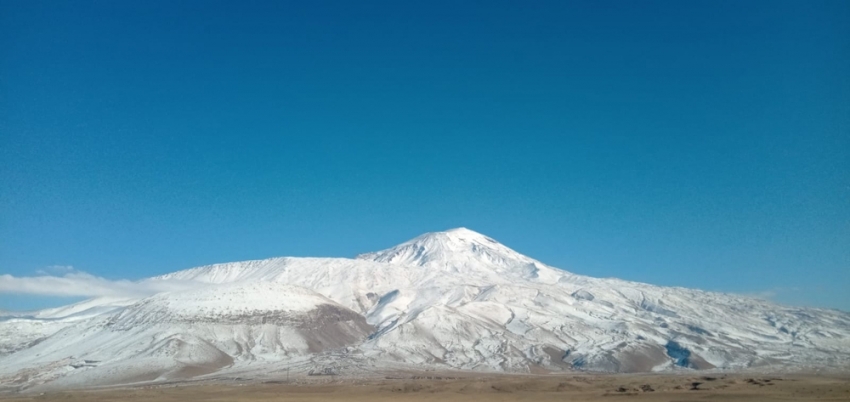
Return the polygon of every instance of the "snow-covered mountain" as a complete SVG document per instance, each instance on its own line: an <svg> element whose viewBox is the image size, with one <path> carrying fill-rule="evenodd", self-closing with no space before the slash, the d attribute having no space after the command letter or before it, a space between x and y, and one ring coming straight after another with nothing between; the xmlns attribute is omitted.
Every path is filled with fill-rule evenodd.
<svg viewBox="0 0 850 402"><path fill-rule="evenodd" d="M0 317L0 384L17 389L25 389L170 380L201 376L273 376L285 369L302 373L326 369L363 373L394 367L404 367L541 373L574 370L621 372L708 369L747 369L796 370L814 368L850 369L850 314L832 310L789 307L740 296L582 276L554 268L519 253L485 236L464 228L423 235L392 248L351 258L277 258L203 266L146 280L180 283L186 290L160 293L143 299L94 299L63 308Z"/></svg>

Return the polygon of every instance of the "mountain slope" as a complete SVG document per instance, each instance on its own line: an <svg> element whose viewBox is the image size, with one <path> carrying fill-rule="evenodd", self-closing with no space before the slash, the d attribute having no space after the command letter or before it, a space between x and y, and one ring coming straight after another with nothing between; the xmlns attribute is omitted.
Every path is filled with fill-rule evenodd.
<svg viewBox="0 0 850 402"><path fill-rule="evenodd" d="M362 316L312 291L302 288L267 282L241 282L222 285L207 286L192 290L162 293L143 299L115 314L106 314L64 329L28 349L15 353L0 370L4 382L15 383L25 379L29 387L42 383L104 385L142 380L173 380L217 371L235 364L285 360L359 343L373 331ZM50 368L36 373L26 369L40 366Z"/></svg>
<svg viewBox="0 0 850 402"><path fill-rule="evenodd" d="M53 334L80 321L118 311L135 302L135 299L107 297L99 297L66 306L25 313L8 314L0 317L0 357L32 346L44 340Z"/></svg>
<svg viewBox="0 0 850 402"><path fill-rule="evenodd" d="M97 302L43 312L0 322L0 332L16 346L0 359L0 382L18 382L20 387L45 386L160 380L199 375L258 375L298 364L306 372L329 361L360 373L395 364L474 370L524 372L575 370L626 372L702 369L768 369L850 368L850 314L829 310L788 307L740 296L582 276L556 269L519 253L487 237L463 228L426 234L386 250L361 255L356 258L281 258L210 265L148 279L180 283L190 290L162 293L129 304L114 302L101 311ZM61 311L81 319L64 321L60 327L41 332L36 343L15 328L41 321Z"/></svg>

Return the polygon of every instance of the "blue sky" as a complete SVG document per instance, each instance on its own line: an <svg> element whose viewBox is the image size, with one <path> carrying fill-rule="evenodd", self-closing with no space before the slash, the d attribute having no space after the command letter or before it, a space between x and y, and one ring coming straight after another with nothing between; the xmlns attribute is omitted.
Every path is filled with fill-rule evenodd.
<svg viewBox="0 0 850 402"><path fill-rule="evenodd" d="M78 275L129 281L208 263L281 256L348 256L389 247L422 233L463 226L482 232L525 254L576 273L769 297L781 303L850 309L850 145L850 3L843 1L533 2L137 2L5 1L0 9L0 274L18 277ZM63 303L72 298L5 289L0 296L0 309L27 309Z"/></svg>

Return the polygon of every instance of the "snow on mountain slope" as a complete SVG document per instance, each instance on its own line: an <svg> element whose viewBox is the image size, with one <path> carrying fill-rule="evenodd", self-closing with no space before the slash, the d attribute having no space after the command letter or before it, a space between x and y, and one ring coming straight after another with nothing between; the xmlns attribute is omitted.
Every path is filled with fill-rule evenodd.
<svg viewBox="0 0 850 402"><path fill-rule="evenodd" d="M8 314L0 318L0 356L34 345L51 335L79 321L116 311L134 302L134 299L100 297L62 307L42 310L28 313Z"/></svg>
<svg viewBox="0 0 850 402"><path fill-rule="evenodd" d="M341 258L295 258L285 257L232 263L218 264L190 269L152 278L152 280L167 281L197 282L211 284L258 281L280 283L308 288L346 307L363 314L368 311L381 295L399 289L408 289L429 284L433 286L450 286L445 277L438 272L424 270L406 266L400 266Z"/></svg>
<svg viewBox="0 0 850 402"><path fill-rule="evenodd" d="M410 307L384 331L363 345L371 355L421 363L445 362L449 366L468 369L513 370L535 366L551 370L570 368L617 372L664 370L678 366L694 368L744 368L771 364L822 367L836 366L847 362L850 321L845 313L819 310L817 318L810 310L781 307L744 298L681 289L671 290L633 283L612 281L572 289L566 284L548 287L531 287L526 284L493 286L470 289L470 297L427 303L405 302ZM785 325L771 325L777 319Z"/></svg>
<svg viewBox="0 0 850 402"><path fill-rule="evenodd" d="M358 255L356 259L403 265L416 266L501 282L507 279L518 278L529 280L538 280L551 283L568 273L551 267L518 253L490 238L465 228L457 228L443 232L427 233L392 248L376 252Z"/></svg>
<svg viewBox="0 0 850 402"><path fill-rule="evenodd" d="M86 300L66 306L42 310L34 313L31 317L35 319L50 320L48 319L68 321L83 319L99 315L120 309L134 303L138 299L132 298L106 297L99 297L92 299Z"/></svg>
<svg viewBox="0 0 850 402"><path fill-rule="evenodd" d="M44 382L58 387L92 383L95 379L123 382L176 378L214 372L249 372L282 362L308 362L330 353L336 363L357 362L375 367L398 363L435 367L514 372L576 370L623 372L704 369L791 369L824 368L850 369L850 314L838 311L781 306L747 297L577 275L545 265L468 228L426 234L392 248L351 258L276 258L199 267L148 279L190 285L191 290L164 293L98 313L99 302L40 312L39 317L80 314L84 319L68 323L31 345L22 341L6 356L0 356L0 380L28 378L22 387ZM4 337L19 340L29 339L10 330ZM66 368L82 364L83 370Z"/></svg>
<svg viewBox="0 0 850 402"><path fill-rule="evenodd" d="M40 343L17 353L0 368L0 381L14 384L24 379L28 387L46 383L100 385L158 379L175 379L214 372L226 367L270 360L277 361L343 347L360 342L373 331L362 316L324 297L304 288L268 282L239 282L184 291L162 293L139 301L114 314L106 314L64 329ZM28 368L47 367L52 368L34 373Z"/></svg>

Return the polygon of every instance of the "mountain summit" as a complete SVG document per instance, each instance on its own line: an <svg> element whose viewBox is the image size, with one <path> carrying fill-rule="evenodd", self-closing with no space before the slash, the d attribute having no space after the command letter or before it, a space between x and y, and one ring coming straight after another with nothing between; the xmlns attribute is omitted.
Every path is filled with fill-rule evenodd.
<svg viewBox="0 0 850 402"><path fill-rule="evenodd" d="M393 264L424 267L480 277L495 274L522 277L528 279L540 277L542 271L549 271L553 269L538 261L517 252L489 237L469 229L461 227L444 231L427 233L391 248L375 252L358 255L357 259ZM545 275L552 278L563 275L563 271L555 275Z"/></svg>

